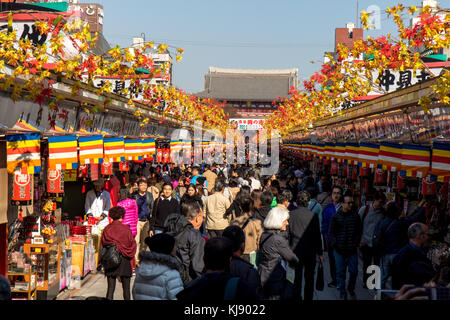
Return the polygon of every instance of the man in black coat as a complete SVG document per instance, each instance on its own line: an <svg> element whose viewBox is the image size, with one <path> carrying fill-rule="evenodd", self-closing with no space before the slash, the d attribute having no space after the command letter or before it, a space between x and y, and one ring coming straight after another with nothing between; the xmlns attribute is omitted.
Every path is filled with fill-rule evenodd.
<svg viewBox="0 0 450 320"><path fill-rule="evenodd" d="M435 271L431 262L427 257L426 253L431 244L428 227L424 224L420 223L414 223L409 227L408 232L409 243L401 249L393 261L392 270L392 285L393 289L398 290L404 285L409 284L409 285L422 286L431 280L435 274Z"/></svg>
<svg viewBox="0 0 450 320"><path fill-rule="evenodd" d="M340 299L347 300L346 279L347 267L350 274L348 286L348 291L352 300L356 300L355 288L358 272L358 261L357 250L360 244L362 232L362 224L360 216L353 208L354 203L353 198L350 194L345 194L342 206L336 214L332 217L330 225L330 243L333 247L336 264L336 270L338 285L340 292Z"/></svg>
<svg viewBox="0 0 450 320"><path fill-rule="evenodd" d="M171 183L164 183L162 187L162 195L155 201L152 213L150 220L150 229L149 236L152 237L155 233L160 233L164 232L164 224L168 216L175 213L180 214L180 208L178 200L172 197L173 187Z"/></svg>
<svg viewBox="0 0 450 320"><path fill-rule="evenodd" d="M232 247L233 253L230 274L234 277L238 277L245 282L246 282L248 287L254 291L256 295L260 296L262 299L262 291L260 275L255 267L241 257L243 255L245 246L245 236L244 232L240 226L234 225L226 228L223 233L223 237L227 238L232 241L233 249Z"/></svg>
<svg viewBox="0 0 450 320"><path fill-rule="evenodd" d="M306 192L299 192L296 201L299 207L290 213L289 224L289 230L290 246L299 259L299 263L295 270L295 278L293 290L294 295L294 299L302 298L301 292L302 288L303 268L305 281L304 299L312 301L314 292L314 276L317 256L323 263L323 254L319 219L317 215L307 208L310 201L310 195Z"/></svg>
<svg viewBox="0 0 450 320"><path fill-rule="evenodd" d="M268 191L264 191L261 195L260 199L261 201L261 206L259 209L255 209L253 213L253 216L257 219L261 220L262 224L264 221L267 216L267 215L271 209L271 205L273 201L274 196L273 196L272 192Z"/></svg>
<svg viewBox="0 0 450 320"><path fill-rule="evenodd" d="M239 277L232 277L229 271L231 266L232 252L232 243L229 239L222 237L211 238L205 245L204 253L204 260L206 272L199 278L193 281L182 291L177 296L178 300L184 302L198 302L200 303L228 301L258 301L259 297L251 290L247 286Z"/></svg>
<svg viewBox="0 0 450 320"><path fill-rule="evenodd" d="M204 247L205 241L199 230L203 222L203 212L198 202L194 200L187 200L182 205L182 214L173 214L168 217L165 223L165 232L175 237L176 241L176 256L182 265L182 269L180 273L184 286L188 285L192 280L201 276L204 268L203 255L204 257Z"/></svg>

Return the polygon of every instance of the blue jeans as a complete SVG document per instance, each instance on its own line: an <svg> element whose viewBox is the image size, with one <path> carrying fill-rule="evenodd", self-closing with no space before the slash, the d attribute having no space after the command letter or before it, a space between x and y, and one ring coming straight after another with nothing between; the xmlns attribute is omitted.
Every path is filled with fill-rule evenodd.
<svg viewBox="0 0 450 320"><path fill-rule="evenodd" d="M396 254L387 254L382 257L382 260L381 264L382 270L381 289L386 289L386 284L388 280L391 275L391 269L393 261L396 256Z"/></svg>
<svg viewBox="0 0 450 320"><path fill-rule="evenodd" d="M346 279L347 267L350 274L348 286L348 291L354 291L355 289L358 271L358 257L356 253L349 255L343 255L335 251L334 251L336 266L337 277L337 281L338 287L340 291L341 298L347 298L346 283Z"/></svg>

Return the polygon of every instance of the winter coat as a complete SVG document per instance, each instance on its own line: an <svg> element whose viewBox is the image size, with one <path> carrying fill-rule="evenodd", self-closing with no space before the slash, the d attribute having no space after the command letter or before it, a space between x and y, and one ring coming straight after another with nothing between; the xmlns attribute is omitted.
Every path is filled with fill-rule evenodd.
<svg viewBox="0 0 450 320"><path fill-rule="evenodd" d="M263 232L262 222L258 219L252 217L247 214L244 214L232 221L231 221L230 225L236 225L242 228L244 232L245 236L245 245L244 254L249 254L254 251L258 251L260 238Z"/></svg>
<svg viewBox="0 0 450 320"><path fill-rule="evenodd" d="M148 220L149 220L152 214L152 212L154 204L154 200L153 196L151 192L147 191L146 194L146 199L148 211ZM138 192L134 192L131 196L136 202L137 203L139 197L139 193ZM138 214L139 216L139 211Z"/></svg>
<svg viewBox="0 0 450 320"><path fill-rule="evenodd" d="M329 240L330 234L330 225L332 217L336 214L336 208L334 202L330 203L323 209L322 214L322 222L321 227L322 233L325 237L328 241Z"/></svg>
<svg viewBox="0 0 450 320"><path fill-rule="evenodd" d="M123 219L122 224L127 225L129 225L133 236L136 236L137 232L138 214L138 207L135 200L133 199L128 198L121 201L116 205L125 209L125 215Z"/></svg>
<svg viewBox="0 0 450 320"><path fill-rule="evenodd" d="M327 192L322 192L317 196L317 200L323 209L324 208L329 205L328 204L332 203L332 199L331 195Z"/></svg>
<svg viewBox="0 0 450 320"><path fill-rule="evenodd" d="M256 268L251 264L240 257L233 255L230 273L232 277L238 277L246 283L248 288L254 291L258 295L262 295L261 281L260 276Z"/></svg>
<svg viewBox="0 0 450 320"><path fill-rule="evenodd" d="M403 285L408 284L418 286L422 286L431 280L435 274L435 271L431 262L423 251L409 243L403 248L399 252L393 261L392 268L392 286L394 290L399 290Z"/></svg>
<svg viewBox="0 0 450 320"><path fill-rule="evenodd" d="M184 285L186 285L194 279L200 277L203 271L204 267L203 257L205 241L200 232L194 228L192 224L183 216L178 214L171 214L167 219L165 223L165 232L175 237L176 241L176 257L181 264L181 271L180 271Z"/></svg>
<svg viewBox="0 0 450 320"><path fill-rule="evenodd" d="M280 295L282 295L285 289L286 272L279 262L283 259L292 265L297 264L299 260L292 250L290 249L288 241L279 230L265 230L261 237L259 253L259 263L258 268L261 279L261 283L266 297Z"/></svg>
<svg viewBox="0 0 450 320"><path fill-rule="evenodd" d="M176 295L184 289L182 281L178 269L180 266L179 262L173 257L168 255L145 251L140 253L140 264L136 271L136 277L132 291L134 300L176 300Z"/></svg>
<svg viewBox="0 0 450 320"><path fill-rule="evenodd" d="M229 199L224 196L221 192L217 192L212 195L208 196L205 202L206 210L206 228L209 230L222 230L226 229L229 225L228 218L227 220L226 213L227 209L231 206Z"/></svg>
<svg viewBox="0 0 450 320"><path fill-rule="evenodd" d="M271 209L273 209L269 206L262 206L261 208L257 209L254 210L253 215L255 218L261 220L262 224L263 223Z"/></svg>
<svg viewBox="0 0 450 320"><path fill-rule="evenodd" d="M348 255L356 253L357 249L360 245L362 230L362 225L360 216L355 212L351 212L343 213L342 208L332 217L330 225L330 243L335 251L343 255Z"/></svg>
<svg viewBox="0 0 450 320"><path fill-rule="evenodd" d="M294 211L290 212L289 223L290 246L291 248L300 260L310 258L314 258L318 255L322 255L322 244L318 216L307 208L303 207L300 207Z"/></svg>

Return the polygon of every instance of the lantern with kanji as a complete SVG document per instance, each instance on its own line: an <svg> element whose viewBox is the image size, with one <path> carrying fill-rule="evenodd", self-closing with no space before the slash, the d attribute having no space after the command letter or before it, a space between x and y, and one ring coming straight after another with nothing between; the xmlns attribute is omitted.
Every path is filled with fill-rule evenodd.
<svg viewBox="0 0 450 320"><path fill-rule="evenodd" d="M376 169L375 172L375 184L381 185L385 185L387 181L387 172L381 169Z"/></svg>
<svg viewBox="0 0 450 320"><path fill-rule="evenodd" d="M23 202L28 203L32 201L32 175L25 172L27 170L22 170L22 172L14 173L13 188L13 194L11 199L13 205L19 205Z"/></svg>
<svg viewBox="0 0 450 320"><path fill-rule="evenodd" d="M401 176L399 173L396 178L397 182L396 180L397 184L396 189L400 190L404 190L406 188L406 184L407 180L406 176Z"/></svg>
<svg viewBox="0 0 450 320"><path fill-rule="evenodd" d="M119 170L122 172L126 172L130 170L129 167L129 162L127 161L121 161L119 165Z"/></svg>
<svg viewBox="0 0 450 320"><path fill-rule="evenodd" d="M422 179L422 193L424 196L431 195L435 195L437 191L437 185L436 181L431 180L431 177L429 176L425 177L427 178Z"/></svg>
<svg viewBox="0 0 450 320"><path fill-rule="evenodd" d="M338 175L338 163L334 161L331 164L331 174L334 175Z"/></svg>
<svg viewBox="0 0 450 320"><path fill-rule="evenodd" d="M163 151L163 160L162 162L166 164L170 163L170 149L168 148L164 148Z"/></svg>
<svg viewBox="0 0 450 320"><path fill-rule="evenodd" d="M157 149L157 161L158 163L162 163L163 161L163 149Z"/></svg>
<svg viewBox="0 0 450 320"><path fill-rule="evenodd" d="M57 170L48 169L47 180L47 192L53 194L60 194L64 193L64 175L62 171L63 170L55 169Z"/></svg>
<svg viewBox="0 0 450 320"><path fill-rule="evenodd" d="M113 173L113 166L111 162L103 162L101 165L101 174L105 176L111 176Z"/></svg>

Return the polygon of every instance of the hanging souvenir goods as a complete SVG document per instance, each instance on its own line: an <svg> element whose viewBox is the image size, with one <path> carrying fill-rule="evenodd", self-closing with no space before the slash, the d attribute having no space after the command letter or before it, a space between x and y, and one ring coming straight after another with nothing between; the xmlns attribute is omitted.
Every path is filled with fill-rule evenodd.
<svg viewBox="0 0 450 320"><path fill-rule="evenodd" d="M40 132L35 133L25 134L15 134L6 136L7 146L7 169L8 173L13 174L16 170L22 174L25 167L27 174L36 174L40 173L41 167L40 138Z"/></svg>
<svg viewBox="0 0 450 320"><path fill-rule="evenodd" d="M67 182L73 182L77 181L78 174L78 170L76 169L71 169L69 170L64 170L64 181Z"/></svg>
<svg viewBox="0 0 450 320"><path fill-rule="evenodd" d="M332 161L331 166L331 174L334 175L338 175L338 163L336 161Z"/></svg>
<svg viewBox="0 0 450 320"><path fill-rule="evenodd" d="M48 170L47 177L47 192L51 194L60 194L64 193L64 174L62 170L57 169L53 170L49 168Z"/></svg>
<svg viewBox="0 0 450 320"><path fill-rule="evenodd" d="M88 175L89 169L87 165L80 165L78 172L78 178L88 178Z"/></svg>
<svg viewBox="0 0 450 320"><path fill-rule="evenodd" d="M163 148L163 160L162 162L166 164L170 163L170 150L169 148L165 148L164 150Z"/></svg>
<svg viewBox="0 0 450 320"><path fill-rule="evenodd" d="M363 177L369 177L370 175L371 169L367 167L360 167L360 176Z"/></svg>
<svg viewBox="0 0 450 320"><path fill-rule="evenodd" d="M103 162L101 165L101 174L105 176L111 176L113 173L113 166L111 162Z"/></svg>
<svg viewBox="0 0 450 320"><path fill-rule="evenodd" d="M122 172L126 172L130 170L129 167L129 162L127 161L121 161L119 166L119 170Z"/></svg>
<svg viewBox="0 0 450 320"><path fill-rule="evenodd" d="M375 170L375 184L381 185L385 185L387 181L387 172L382 169L379 169L379 168Z"/></svg>
<svg viewBox="0 0 450 320"><path fill-rule="evenodd" d="M158 163L162 163L163 161L163 149L160 149L160 147L157 151L157 161Z"/></svg>
<svg viewBox="0 0 450 320"><path fill-rule="evenodd" d="M349 175L346 174L348 173L347 171L348 167L346 163L340 163L339 166L339 176L345 178Z"/></svg>
<svg viewBox="0 0 450 320"><path fill-rule="evenodd" d="M104 157L105 161L109 162L114 163L122 161L125 161L124 153L125 155L124 138L122 137L120 138L104 138Z"/></svg>
<svg viewBox="0 0 450 320"><path fill-rule="evenodd" d="M429 174L426 178L422 179L422 193L424 196L431 195L435 195L437 191L437 184L435 179L431 179L431 177Z"/></svg>
<svg viewBox="0 0 450 320"><path fill-rule="evenodd" d="M22 168L21 172L15 172L13 176L13 194L11 199L12 201L12 205L18 206L21 205L26 205L31 203L32 199L32 175L28 173L27 168Z"/></svg>

